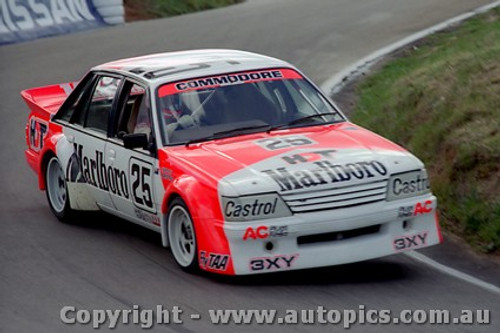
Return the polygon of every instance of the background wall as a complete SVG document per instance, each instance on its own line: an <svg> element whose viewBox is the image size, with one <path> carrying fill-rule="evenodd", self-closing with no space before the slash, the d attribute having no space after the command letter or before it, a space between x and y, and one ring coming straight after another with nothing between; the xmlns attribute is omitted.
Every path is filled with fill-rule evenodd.
<svg viewBox="0 0 500 333"><path fill-rule="evenodd" d="M110 24L120 24L124 23L124 13L123 0L60 0L56 1L46 0L0 0L0 44L8 44L50 36L91 29Z"/></svg>

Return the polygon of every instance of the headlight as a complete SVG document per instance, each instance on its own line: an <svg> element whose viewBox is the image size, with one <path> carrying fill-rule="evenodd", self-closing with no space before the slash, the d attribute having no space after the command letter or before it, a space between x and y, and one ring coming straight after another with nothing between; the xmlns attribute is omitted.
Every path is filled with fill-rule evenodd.
<svg viewBox="0 0 500 333"><path fill-rule="evenodd" d="M223 213L226 221L246 221L291 216L292 214L288 207L278 195L279 194L265 194L263 195L257 195L237 197L222 197Z"/></svg>
<svg viewBox="0 0 500 333"><path fill-rule="evenodd" d="M389 179L388 185L387 200L389 201L411 197L421 195L430 192L430 185L427 174L426 170L422 168L422 170L406 172L392 175Z"/></svg>

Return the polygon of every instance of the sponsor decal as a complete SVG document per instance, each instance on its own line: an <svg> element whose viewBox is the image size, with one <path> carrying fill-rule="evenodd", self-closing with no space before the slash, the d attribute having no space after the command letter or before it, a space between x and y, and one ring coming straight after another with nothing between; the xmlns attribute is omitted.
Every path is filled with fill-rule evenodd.
<svg viewBox="0 0 500 333"><path fill-rule="evenodd" d="M43 147L43 142L45 137L48 130L48 124L47 122L36 117L31 117L29 123L29 130L28 137L30 149L36 151L40 151Z"/></svg>
<svg viewBox="0 0 500 333"><path fill-rule="evenodd" d="M67 170L67 179L72 182L84 182L92 186L101 190L107 191L117 196L127 199L131 198L135 206L141 209L153 213L157 213L154 204L152 180L152 164L143 161L136 158L131 158L129 162L129 172L127 176L126 171L106 164L104 158L104 152L97 150L94 151L94 156L90 156L83 153L83 145L74 142L75 155L70 160Z"/></svg>
<svg viewBox="0 0 500 333"><path fill-rule="evenodd" d="M292 215L289 209L280 197L276 194L261 194L259 195L253 195L237 197L222 197L222 211L226 221L243 221L282 217Z"/></svg>
<svg viewBox="0 0 500 333"><path fill-rule="evenodd" d="M227 267L229 260L229 255L223 254L212 253L208 253L205 251L200 251L199 258L199 263L202 268L209 268L211 269L224 271L228 268Z"/></svg>
<svg viewBox="0 0 500 333"><path fill-rule="evenodd" d="M392 200L404 198L413 196L425 193L429 191L430 187L429 181L426 172L419 170L395 175L391 176L389 184L388 198Z"/></svg>
<svg viewBox="0 0 500 333"><path fill-rule="evenodd" d="M226 202L224 211L226 217L254 217L264 215L264 216L271 215L275 214L278 199L276 196L273 201L267 201L256 199L251 203L241 204L236 201L229 199Z"/></svg>
<svg viewBox="0 0 500 333"><path fill-rule="evenodd" d="M94 157L86 156L83 153L83 145L74 142L74 147L77 157L81 175L82 175L85 182L90 185L99 189L110 192L116 195L127 199L130 197L127 177L126 172L115 167L105 165L103 152L96 150Z"/></svg>
<svg viewBox="0 0 500 333"><path fill-rule="evenodd" d="M262 139L255 141L256 144L267 150L273 151L276 150L291 148L308 145L316 144L316 142L305 136L301 135L293 135L289 136L283 136L279 137L269 138Z"/></svg>
<svg viewBox="0 0 500 333"><path fill-rule="evenodd" d="M37 38L44 36L77 31L94 27L104 24L99 16L90 0L37 0L23 1L15 0L0 0L0 44L8 43Z"/></svg>
<svg viewBox="0 0 500 333"><path fill-rule="evenodd" d="M333 159L333 154L337 151L332 149L327 149L325 150L320 150L294 154L287 156L283 156L282 158L286 163L290 164L294 164L312 162L324 159Z"/></svg>
<svg viewBox="0 0 500 333"><path fill-rule="evenodd" d="M412 235L405 235L397 237L393 241L393 246L396 251L400 251L419 248L427 244L427 240L428 232L422 232Z"/></svg>
<svg viewBox="0 0 500 333"><path fill-rule="evenodd" d="M209 88L214 88L222 86L235 85L263 81L267 81L289 79L302 79L302 77L296 72L290 69L273 69L271 70L265 70L248 72L244 72L206 77L177 82L172 84L166 84L159 88L158 93L159 97L161 98L165 96L187 91ZM174 69L168 68L162 71L150 72L146 74L155 77L177 73L190 71L196 69L202 69L211 67L211 64L200 63L184 69Z"/></svg>
<svg viewBox="0 0 500 333"><path fill-rule="evenodd" d="M182 91L186 90L206 87L221 86L235 84L246 83L250 81L259 81L267 79L281 79L284 77L282 72L279 70L273 70L269 71L265 71L245 73L234 74L203 78L181 82L175 84L175 86L178 91Z"/></svg>
<svg viewBox="0 0 500 333"><path fill-rule="evenodd" d="M83 178L81 165L77 154L76 151L75 151L70 158L67 166L66 173L66 180L72 183L84 183L87 181Z"/></svg>
<svg viewBox="0 0 500 333"><path fill-rule="evenodd" d="M414 206L412 205L408 206L403 206L399 207L398 212L398 217L412 217L414 214Z"/></svg>
<svg viewBox="0 0 500 333"><path fill-rule="evenodd" d="M251 258L249 261L249 267L250 271L270 271L275 270L288 269L292 267L296 260L299 256L299 254L293 254L291 255L279 255L272 257L263 257Z"/></svg>
<svg viewBox="0 0 500 333"><path fill-rule="evenodd" d="M313 187L324 184L331 183L340 183L355 179L361 180L367 178L372 178L376 176L384 176L388 174L387 168L380 162L376 160L342 164L334 164L327 160L317 161L310 163L317 168L308 170L306 169L296 171L292 171L287 168L282 167L272 170L261 171L271 177L280 187L281 192Z"/></svg>
<svg viewBox="0 0 500 333"><path fill-rule="evenodd" d="M132 200L136 206L144 210L156 213L155 206L154 208L152 177L152 164L132 157L129 163L129 173L130 175Z"/></svg>
<svg viewBox="0 0 500 333"><path fill-rule="evenodd" d="M398 217L405 217L418 216L418 215L430 213L432 210L432 202L431 200L427 200L424 202L418 202L416 205L404 206L399 207L398 213Z"/></svg>
<svg viewBox="0 0 500 333"><path fill-rule="evenodd" d="M135 208L134 211L137 217L147 223L159 226L161 225L160 220L160 218L156 215L146 212L137 208Z"/></svg>
<svg viewBox="0 0 500 333"><path fill-rule="evenodd" d="M414 214L416 216L422 214L430 213L432 210L432 206L431 208L432 202L431 200L427 200L424 202L419 202L415 205Z"/></svg>
<svg viewBox="0 0 500 333"><path fill-rule="evenodd" d="M261 226L254 228L249 226L245 231L243 238L244 241L248 240L249 238L254 240L259 239L275 238L279 237L283 237L288 235L288 226Z"/></svg>

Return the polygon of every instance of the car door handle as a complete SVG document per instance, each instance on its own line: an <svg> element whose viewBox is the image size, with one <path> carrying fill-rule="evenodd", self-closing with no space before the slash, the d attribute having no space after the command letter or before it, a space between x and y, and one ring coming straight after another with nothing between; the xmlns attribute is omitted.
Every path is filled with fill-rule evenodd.
<svg viewBox="0 0 500 333"><path fill-rule="evenodd" d="M108 156L111 161L113 161L115 159L116 155L116 151L112 149L109 149L108 152Z"/></svg>

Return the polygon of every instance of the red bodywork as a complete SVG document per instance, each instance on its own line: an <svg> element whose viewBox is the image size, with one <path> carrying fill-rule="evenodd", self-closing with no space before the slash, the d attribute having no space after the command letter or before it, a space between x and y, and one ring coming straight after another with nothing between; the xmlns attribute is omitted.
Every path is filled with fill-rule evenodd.
<svg viewBox="0 0 500 333"><path fill-rule="evenodd" d="M77 83L62 83L64 84L53 85L25 90L21 92L21 95L31 111L25 130L26 136L26 143L29 149L25 150L25 157L30 167L38 174L39 186L41 190L45 190L45 184L42 167L43 158L46 153L50 151L55 154L55 145L62 133L62 128L60 125L50 122L51 117L56 113L76 84ZM47 130L44 134L40 130L40 125L47 124ZM35 126L34 133L31 129L32 123ZM33 142L37 143L37 146L33 146Z"/></svg>
<svg viewBox="0 0 500 333"><path fill-rule="evenodd" d="M229 244L223 228L223 217L217 189L219 181L228 175L260 161L275 156L277 152L267 150L253 143L257 140L270 137L297 134L305 135L309 138L318 143L314 148L331 148L331 142L335 142L335 148L340 149L348 148L352 149L359 148L375 150L382 150L405 151L403 148L373 133L351 123L344 123L276 131L269 134L265 132L222 139L188 146L184 145L159 149L160 170L166 169L171 171L169 179L163 178L165 194L161 211L166 214L170 197L174 195L180 195L189 207L196 207L191 212L197 233L197 237L199 249L209 253L230 254ZM227 270L223 272L217 271L207 267L206 270L230 275L235 274L230 260ZM278 151L280 154L296 149L292 147Z"/></svg>

